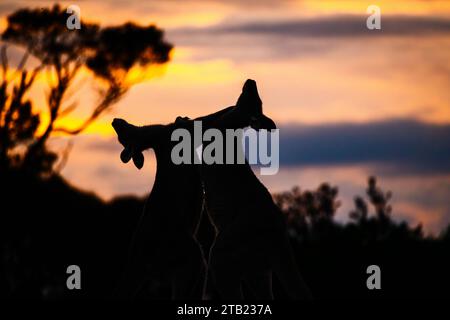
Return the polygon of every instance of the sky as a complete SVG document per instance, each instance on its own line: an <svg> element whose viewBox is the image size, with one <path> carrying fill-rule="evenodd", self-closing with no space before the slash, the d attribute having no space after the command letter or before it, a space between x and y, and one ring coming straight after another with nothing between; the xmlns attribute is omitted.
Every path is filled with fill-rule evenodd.
<svg viewBox="0 0 450 320"><path fill-rule="evenodd" d="M205 0L163 1L111 0L107 1L61 1L62 5L76 4L81 10L81 19L106 25L115 25L130 21L146 25L153 23L166 31L166 39L175 45L171 60L167 65L149 70L121 101L108 113L77 137L54 136L50 144L60 151L70 139L74 146L62 174L76 186L96 193L105 199L124 194L144 195L151 190L155 171L155 163L151 150L146 155L146 163L142 171L120 163L118 155L120 151L110 124L113 117L121 117L139 125L171 122L179 115L194 117L207 114L235 103L244 81L249 77L257 81L265 112L280 126L280 157L282 166L278 175L261 178L272 192L287 190L297 184L303 189L314 189L324 180L338 186L343 203L337 217L345 222L354 195L364 195L367 175L376 174L382 187L393 192L394 216L415 224L422 222L427 232L436 234L450 222L450 144L450 1L430 0L369 1L361 0L236 1ZM76 97L80 102L80 109L60 123L66 126L76 126L88 113L95 100L95 86L86 71L79 76L80 89ZM6 15L21 7L48 7L55 2L49 1L2 0L0 4L0 30L6 26ZM367 7L374 4L381 8L381 30L366 29ZM39 108L45 109L46 77L40 77L31 93Z"/></svg>

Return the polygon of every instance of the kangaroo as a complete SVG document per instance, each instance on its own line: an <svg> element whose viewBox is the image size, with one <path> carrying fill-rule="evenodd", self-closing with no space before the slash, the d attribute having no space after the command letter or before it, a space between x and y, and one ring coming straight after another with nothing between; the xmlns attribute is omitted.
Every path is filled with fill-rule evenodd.
<svg viewBox="0 0 450 320"><path fill-rule="evenodd" d="M310 293L299 272L291 251L284 219L280 210L274 203L269 192L252 172L250 165L246 162L242 164L217 164L201 166L207 212L218 233L210 252L209 267L213 282L222 299L243 299L241 287L243 281L253 292L255 297L261 299L272 299L272 273L276 274L291 298L310 298ZM262 102L259 97L255 81L248 79L236 104L213 114L195 119L197 121L202 121L203 129L215 128L223 131L251 126L256 129L272 129L276 127L273 121L262 113ZM121 155L123 161L129 161L131 157L138 167L143 163L143 159L138 153L146 148L144 141L154 134L149 130L139 130L137 136L121 141L125 148ZM176 127L183 127L193 132L193 119L178 117L175 123Z"/></svg>
<svg viewBox="0 0 450 320"><path fill-rule="evenodd" d="M201 169L207 211L218 232L213 246L211 250L208 264L214 284L222 299L243 299L241 284L245 284L253 291L254 297L261 299L272 299L272 273L276 274L290 297L294 299L309 299L311 295L299 272L290 247L285 221L281 211L274 202L269 192L256 176L247 161L243 164L202 164ZM262 104L255 81L247 80L235 107L226 108L215 117L210 116L194 119L203 120L203 129L216 128L222 131L250 126L256 129L276 129L275 123L262 113ZM242 144L237 143L237 148L242 148Z"/></svg>
<svg viewBox="0 0 450 320"><path fill-rule="evenodd" d="M272 273L276 274L290 297L294 299L311 299L311 293L302 278L296 265L289 242L284 218L280 210L275 204L269 192L255 175L247 161L243 164L201 164L201 176L204 186L206 209L211 220L218 232L209 257L209 273L221 298L226 299L243 299L241 287L242 283L249 287L256 299L272 299ZM202 121L203 130L214 128L221 130L224 135L226 129L236 129L250 126L255 129L276 129L275 123L263 114L261 101L255 81L247 80L235 106L231 106L211 115L194 119L194 121ZM183 123L183 127L192 129L193 121L188 118L178 118L177 123ZM242 144L238 143L236 147L241 148Z"/></svg>
<svg viewBox="0 0 450 320"><path fill-rule="evenodd" d="M153 125L141 127L134 126L121 119L114 119L112 124L124 149L121 154L121 159L125 164L132 158L137 168L142 168L144 161L142 151L149 148L153 148L157 162L156 176L153 188L146 202L144 209L133 238L129 254L129 260L124 274L116 289L115 298L133 298L147 280L168 281L171 285L173 299L201 298L202 277L206 268L202 251L194 236L202 208L202 185L197 171L193 166L185 165L174 165L170 157L172 148L171 135L175 125Z"/></svg>
<svg viewBox="0 0 450 320"><path fill-rule="evenodd" d="M189 164L174 165L171 159L171 153L174 143L171 142L171 134L186 118L178 117L175 123L167 125L151 125L140 127L135 126L122 119L114 119L112 125L117 134L119 143L124 147L120 155L121 162L127 163L132 159L135 166L139 169L143 168L144 160L143 151L150 148L154 149L157 162L155 182L135 231L130 247L128 261L124 273L115 290L113 297L118 298L133 298L144 284L149 280L171 281L173 299L194 298L201 298L201 286L206 266L203 253L195 237L198 228L203 207L202 183L200 179L198 168ZM228 110L223 110L203 118L212 120L217 118Z"/></svg>

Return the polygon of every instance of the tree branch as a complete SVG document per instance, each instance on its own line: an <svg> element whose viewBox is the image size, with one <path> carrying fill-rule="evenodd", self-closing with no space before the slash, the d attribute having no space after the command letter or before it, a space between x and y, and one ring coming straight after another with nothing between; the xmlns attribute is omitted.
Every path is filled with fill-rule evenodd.
<svg viewBox="0 0 450 320"><path fill-rule="evenodd" d="M119 86L111 86L108 90L106 96L102 101L94 110L90 116L86 119L82 125L75 129L70 129L62 127L59 127L52 129L56 132L61 132L66 134L75 135L80 133L83 131L103 113L112 105L124 95L128 90L128 88Z"/></svg>

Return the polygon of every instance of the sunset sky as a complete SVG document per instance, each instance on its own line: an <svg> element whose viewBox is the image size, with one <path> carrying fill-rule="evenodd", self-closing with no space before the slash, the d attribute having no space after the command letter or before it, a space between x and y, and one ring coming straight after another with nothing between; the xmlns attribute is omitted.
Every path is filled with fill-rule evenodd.
<svg viewBox="0 0 450 320"><path fill-rule="evenodd" d="M357 194L363 195L367 176L373 174L379 175L381 185L394 193L394 216L415 223L422 222L428 232L436 233L450 221L450 69L450 1L432 0L367 1L363 0L309 0L287 1L265 0L205 0L163 1L112 0L108 1L59 1L64 6L75 4L81 8L81 19L107 25L115 25L130 21L145 25L153 23L166 31L166 39L175 46L170 64L147 71L138 79L132 74L129 81L142 80L108 113L78 137L72 138L74 147L63 173L74 185L94 192L106 199L116 195L131 194L143 195L151 189L155 168L152 152L147 154L145 168L139 171L130 165L120 164L118 147L110 124L113 117L122 117L135 124L169 123L179 115L194 117L206 114L235 103L245 79L251 78L257 81L265 112L280 126L282 168L277 176L261 177L272 192L287 190L296 184L304 188L316 188L323 180L339 186L343 204L338 216L344 220L352 205L352 197ZM62 123L67 126L75 126L82 121L95 101L95 84L86 80L90 75L83 71L78 80L81 85L77 98L80 102L80 109ZM54 1L1 0L0 5L0 30L6 26L5 16L22 7L49 7ZM379 5L382 15L382 31L366 29L367 7L372 4ZM45 109L46 78L41 76L32 91L38 108ZM69 138L58 135L52 141L52 146L59 151Z"/></svg>

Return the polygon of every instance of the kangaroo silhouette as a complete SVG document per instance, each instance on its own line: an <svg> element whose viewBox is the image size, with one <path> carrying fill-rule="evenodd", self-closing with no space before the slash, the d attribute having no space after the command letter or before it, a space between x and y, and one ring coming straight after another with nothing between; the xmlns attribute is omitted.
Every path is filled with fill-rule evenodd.
<svg viewBox="0 0 450 320"><path fill-rule="evenodd" d="M289 297L295 299L309 299L312 295L302 278L293 256L287 233L285 221L281 211L274 202L269 192L255 175L247 161L240 165L236 160L233 164L201 164L201 175L204 185L207 211L218 232L209 257L209 270L216 288L222 299L243 299L242 282L251 289L255 298L264 299L272 299L272 273L275 273L287 292ZM227 108L214 117L210 116L196 119L202 120L204 129L213 128L220 129L224 135L226 129L234 129L250 126L256 129L276 129L275 123L263 114L261 101L255 81L247 80L235 107ZM240 142L235 144L236 148L243 148ZM239 153L234 149L234 156ZM224 154L230 151L223 149Z"/></svg>
<svg viewBox="0 0 450 320"><path fill-rule="evenodd" d="M289 242L284 218L279 208L275 205L269 192L258 179L245 160L245 164L201 164L201 178L204 184L205 201L208 214L217 231L216 238L210 252L208 266L213 283L222 299L242 299L242 282L249 287L256 299L272 299L272 273L276 274L291 298L310 298L310 293L299 272ZM213 114L195 119L202 122L203 130L214 128L223 132L227 129L236 129L250 126L256 129L276 129L274 122L263 114L262 107L255 81L247 80L236 104ZM127 162L132 158L138 169L143 163L142 150L152 146L152 142L159 141L161 145L172 146L169 133L175 128L185 128L193 132L193 119L178 117L174 124L167 126L148 126L120 133L119 127L134 128L123 120L117 120L113 125L118 133L120 141L125 148L121 155L122 161ZM181 207L177 212L180 216L191 217L186 225L178 224L180 230L196 225L193 219L200 217L198 212L193 212L187 205L185 213ZM170 177L175 180L185 174L182 180L199 179L195 169L189 169L189 165L180 165L185 169ZM157 156L158 168L163 161L171 162L169 149L161 153L166 156L158 158L157 148L153 147ZM198 190L195 191L193 208L198 208ZM134 260L137 264L145 253L140 251L138 255L134 255ZM146 224L141 223L137 234L145 233ZM175 165L164 163L160 167L173 168ZM237 148L241 148L243 144L237 143ZM162 201L175 202L167 198ZM157 132L163 128L164 134ZM159 221L154 221L156 229ZM165 263L170 263L170 259L165 259ZM196 277L189 277L191 282ZM154 193L156 182L150 198ZM189 282L183 279L182 284ZM190 199L185 199L188 205ZM188 233L191 238L193 233ZM197 145L192 146L197 149Z"/></svg>
<svg viewBox="0 0 450 320"><path fill-rule="evenodd" d="M121 298L133 298L146 281L165 281L171 284L173 299L200 298L205 268L205 261L201 249L194 236L202 208L202 185L197 171L192 165L174 165L170 157L172 148L171 135L175 125L152 125L141 127L134 126L121 119L114 119L112 124L124 149L121 154L121 160L126 163L132 158L137 168L142 168L144 161L142 151L149 148L154 150L157 163L156 175L154 184L133 237L127 265L124 274L116 288L114 297Z"/></svg>

